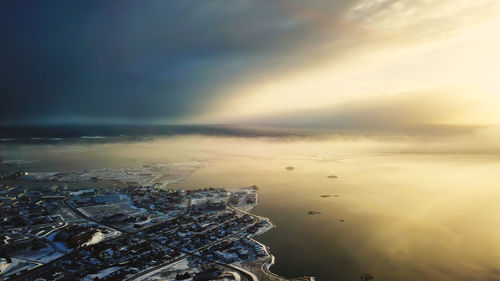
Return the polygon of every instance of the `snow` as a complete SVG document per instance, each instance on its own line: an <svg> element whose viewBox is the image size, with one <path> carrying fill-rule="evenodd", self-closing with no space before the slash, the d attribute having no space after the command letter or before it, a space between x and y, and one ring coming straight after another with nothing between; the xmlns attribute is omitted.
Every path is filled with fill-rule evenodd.
<svg viewBox="0 0 500 281"><path fill-rule="evenodd" d="M4 263L0 263L2 269L0 277L4 277L14 274L23 270L37 266L39 265L37 264L32 262L21 260L23 259L12 258L12 263L8 263L7 265L4 261Z"/></svg>
<svg viewBox="0 0 500 281"><path fill-rule="evenodd" d="M7 261L6 260L2 258L1 260L0 258L0 273L4 271L11 263L7 263Z"/></svg>
<svg viewBox="0 0 500 281"><path fill-rule="evenodd" d="M79 138L84 139L102 139L106 137L101 136L82 136Z"/></svg>
<svg viewBox="0 0 500 281"><path fill-rule="evenodd" d="M72 250L68 248L67 248L64 242L54 242L54 244L55 244L58 251L63 252L69 252Z"/></svg>
<svg viewBox="0 0 500 281"><path fill-rule="evenodd" d="M238 273L234 272L228 272L232 275L233 275L235 281L241 281L241 277Z"/></svg>
<svg viewBox="0 0 500 281"><path fill-rule="evenodd" d="M140 209L136 207L130 202L120 202L116 203L111 203L81 207L77 209L88 217L96 218L108 216L115 214L121 214L134 215L144 213L144 209Z"/></svg>
<svg viewBox="0 0 500 281"><path fill-rule="evenodd" d="M127 182L146 186L155 185L159 188L167 186L169 184L178 183L182 181L198 169L206 166L206 162L202 161L190 161L186 162L177 162L165 164L155 164L132 167L112 168L106 168L86 170L59 172L42 172L34 173L29 178L41 180L48 180L54 175L57 181L64 182L74 182L89 181L95 178L103 180Z"/></svg>
<svg viewBox="0 0 500 281"><path fill-rule="evenodd" d="M138 278L133 281L151 280L149 281L158 280L174 280L174 276L178 273L182 273L188 271L192 271L193 267L190 267L188 259L183 259L173 264L171 264L153 271ZM164 271L167 271L171 274L167 277L161 276L158 274Z"/></svg>
<svg viewBox="0 0 500 281"><path fill-rule="evenodd" d="M35 160L24 160L20 159L22 160L2 160L0 163L4 165L16 165L20 166L21 165L34 163L39 161Z"/></svg>
<svg viewBox="0 0 500 281"><path fill-rule="evenodd" d="M93 190L89 189L82 189L84 190L73 191L75 192L70 192L71 197L72 196L76 196L81 195L88 192L93 192Z"/></svg>
<svg viewBox="0 0 500 281"><path fill-rule="evenodd" d="M35 262L43 263L47 263L66 254L72 250L66 247L63 242L48 242L46 248L36 251L32 251L28 249L23 251L16 254L15 257L23 260L27 260Z"/></svg>
<svg viewBox="0 0 500 281"><path fill-rule="evenodd" d="M91 245L96 244L104 240L105 238L105 234L99 231L95 233L94 234L90 240L88 242L84 243L84 246L88 246Z"/></svg>
<svg viewBox="0 0 500 281"><path fill-rule="evenodd" d="M94 234L90 240L84 244L86 246L96 244L107 239L118 236L122 233L120 232L112 229L106 228L107 229L103 232L104 231L99 231L95 233Z"/></svg>
<svg viewBox="0 0 500 281"><path fill-rule="evenodd" d="M86 281L92 281L95 277L102 278L103 278L118 270L122 268L123 267L111 267L102 270L95 274L90 274L86 276L81 280Z"/></svg>
<svg viewBox="0 0 500 281"><path fill-rule="evenodd" d="M185 270L189 268L189 261L186 259L184 259L174 264L169 266L168 269L173 271L178 270Z"/></svg>
<svg viewBox="0 0 500 281"><path fill-rule="evenodd" d="M62 252L53 252L52 254L48 255L41 255L34 259L32 260L42 263L47 263L64 255L66 254Z"/></svg>
<svg viewBox="0 0 500 281"><path fill-rule="evenodd" d="M251 237L258 236L263 234L267 232L275 227L274 223L273 225L269 220L266 220L267 224L266 222L265 226L259 228L259 230L255 233L249 236Z"/></svg>

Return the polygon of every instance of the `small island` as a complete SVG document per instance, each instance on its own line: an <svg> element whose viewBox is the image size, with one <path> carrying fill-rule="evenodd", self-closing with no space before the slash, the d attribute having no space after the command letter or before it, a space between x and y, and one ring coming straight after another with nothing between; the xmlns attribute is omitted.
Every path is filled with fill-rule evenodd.
<svg viewBox="0 0 500 281"><path fill-rule="evenodd" d="M287 166L286 169L287 170L291 171L295 169L293 166Z"/></svg>
<svg viewBox="0 0 500 281"><path fill-rule="evenodd" d="M339 197L339 195L335 194L333 195L329 194L325 194L323 195L319 195L323 198L334 197Z"/></svg>

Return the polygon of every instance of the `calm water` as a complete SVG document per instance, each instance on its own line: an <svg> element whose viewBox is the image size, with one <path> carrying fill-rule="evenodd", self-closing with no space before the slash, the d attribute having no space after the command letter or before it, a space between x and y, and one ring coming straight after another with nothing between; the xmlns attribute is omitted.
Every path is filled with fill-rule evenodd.
<svg viewBox="0 0 500 281"><path fill-rule="evenodd" d="M33 171L46 171L88 168L133 166L152 163L198 159L208 160L209 165L174 187L187 189L210 186L237 187L256 184L259 188L260 205L253 212L269 217L278 227L259 237L259 240L270 246L278 262L271 270L287 277L311 275L322 281L339 280L359 280L360 275L370 272L379 280L500 280L500 179L500 157L492 155L416 153L405 152L406 146L396 142L381 142L367 139L355 140L323 139L324 140L179 136L138 141L87 143L66 143L19 145L3 143L0 152L3 159L39 160L23 167ZM308 215L309 210L320 211L320 215ZM340 195L325 199L319 195ZM287 165L295 167L293 171L286 170ZM330 175L338 175L338 179L326 178Z"/></svg>

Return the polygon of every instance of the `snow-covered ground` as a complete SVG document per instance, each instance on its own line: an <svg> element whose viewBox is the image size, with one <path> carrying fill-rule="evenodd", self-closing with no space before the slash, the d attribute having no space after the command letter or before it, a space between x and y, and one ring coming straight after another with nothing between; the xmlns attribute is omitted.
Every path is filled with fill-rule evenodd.
<svg viewBox="0 0 500 281"><path fill-rule="evenodd" d="M202 271L202 269L190 263L188 259L186 258L175 263L161 268L134 280L135 281L171 281L178 280L174 277L178 274L188 273L193 276L198 272ZM235 271L225 271L225 273L230 278L219 278L216 280L225 281L241 281L241 277L239 273ZM185 280L193 280L192 277ZM238 267L239 270L244 270L242 269Z"/></svg>
<svg viewBox="0 0 500 281"><path fill-rule="evenodd" d="M95 218L99 218L109 216L116 214L123 214L132 215L145 213L146 210L135 207L131 202L121 202L117 203L112 203L82 207L78 208L78 210L88 217Z"/></svg>
<svg viewBox="0 0 500 281"><path fill-rule="evenodd" d="M79 138L84 139L103 139L106 137L102 136L82 136Z"/></svg>
<svg viewBox="0 0 500 281"><path fill-rule="evenodd" d="M231 192L230 203L236 208L245 212L249 212L258 204L257 187L253 186L249 187L245 187L236 189L231 189L230 192ZM238 196L241 198L237 204L234 204L231 200L234 196ZM248 199L253 199L253 202L249 202Z"/></svg>
<svg viewBox="0 0 500 281"><path fill-rule="evenodd" d="M0 274L7 269L8 266L12 264L11 263L7 263L6 259L2 258L0 258Z"/></svg>
<svg viewBox="0 0 500 281"><path fill-rule="evenodd" d="M121 232L114 230L110 229L106 229L106 232L99 231L95 233L92 237L88 242L84 244L86 246L96 244L107 239L118 236L122 233Z"/></svg>
<svg viewBox="0 0 500 281"><path fill-rule="evenodd" d="M34 261L41 263L46 263L51 261L64 255L65 255L65 251L63 249L65 248L61 248L58 246L54 247L45 248L45 249L32 252L31 251L27 252L24 252L20 254L16 254L16 257L23 259Z"/></svg>
<svg viewBox="0 0 500 281"><path fill-rule="evenodd" d="M12 263L6 263L4 259L1 259L0 266L1 271L0 272L0 280L3 280L3 278L11 275L21 271L25 269L31 268L40 265L38 264L33 262L22 260L23 259L12 258Z"/></svg>
<svg viewBox="0 0 500 281"><path fill-rule="evenodd" d="M11 166L19 166L27 164L29 164L34 163L39 161L35 160L29 160L15 159L13 160L4 160L0 161L1 166L2 165Z"/></svg>
<svg viewBox="0 0 500 281"><path fill-rule="evenodd" d="M101 279L122 268L123 267L111 267L102 270L95 274L90 274L86 276L81 280L85 281L93 281L96 277Z"/></svg>
<svg viewBox="0 0 500 281"><path fill-rule="evenodd" d="M181 274L187 272L192 272L190 273L197 271L192 267L191 267L187 258L179 261L175 263L161 268L151 272L136 279L133 281L140 281L144 280L149 281L154 281L175 280L175 276L180 273Z"/></svg>
<svg viewBox="0 0 500 281"><path fill-rule="evenodd" d="M110 168L106 168L74 171L62 172L46 172L32 173L24 178L35 180L49 180L51 177L60 182L74 182L89 181L93 179L134 183L141 185L155 185L158 187L163 187L169 184L180 182L186 178L198 169L207 166L205 161L198 161L181 162L177 162L165 164L155 164L132 167Z"/></svg>
<svg viewBox="0 0 500 281"><path fill-rule="evenodd" d="M85 193L92 192L95 190L89 189L83 189L81 190L70 192L71 197L72 196L78 196L83 194Z"/></svg>
<svg viewBox="0 0 500 281"><path fill-rule="evenodd" d="M68 249L63 243L59 242L53 242L54 237L58 231L54 231L45 237L47 240L45 248L31 252L30 248L26 249L23 251L14 253L14 257L22 260L26 260L41 263L46 263L51 261L71 251L71 249Z"/></svg>

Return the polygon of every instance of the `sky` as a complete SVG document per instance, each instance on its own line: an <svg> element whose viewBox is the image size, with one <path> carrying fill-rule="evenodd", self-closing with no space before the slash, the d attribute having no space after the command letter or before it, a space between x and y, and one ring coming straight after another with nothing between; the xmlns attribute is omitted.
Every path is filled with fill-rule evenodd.
<svg viewBox="0 0 500 281"><path fill-rule="evenodd" d="M435 126L497 126L500 122L500 51L500 0L332 0L304 1L284 0L268 1L230 0L184 1L5 1L0 4L0 94L0 124L251 124L352 129L382 128L397 130L408 127Z"/></svg>

